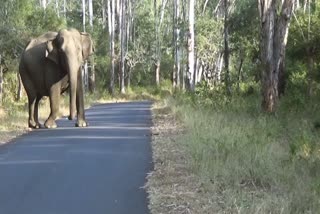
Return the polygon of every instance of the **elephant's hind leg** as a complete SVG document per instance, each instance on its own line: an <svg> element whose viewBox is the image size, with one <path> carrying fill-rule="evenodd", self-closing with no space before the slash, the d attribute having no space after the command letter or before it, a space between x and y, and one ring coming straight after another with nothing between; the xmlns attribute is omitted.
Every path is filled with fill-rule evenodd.
<svg viewBox="0 0 320 214"><path fill-rule="evenodd" d="M41 128L41 123L40 125L38 113L39 103L42 98L42 96L38 95L36 98L34 109L34 119L36 124L36 128Z"/></svg>
<svg viewBox="0 0 320 214"><path fill-rule="evenodd" d="M37 101L37 97L36 90L33 84L28 75L24 72L22 72L20 71L21 78L24 86L27 93L28 99L28 107L29 111L28 126L30 128L40 128L40 125L37 118L35 119L35 112L39 111L37 106L39 101ZM35 111L35 107L36 107L36 111Z"/></svg>
<svg viewBox="0 0 320 214"><path fill-rule="evenodd" d="M37 129L40 128L40 124L36 122L34 115L35 117L35 108L37 101L37 97L35 95L31 94L30 95L28 94L29 111L29 115L28 124L29 128L33 128Z"/></svg>

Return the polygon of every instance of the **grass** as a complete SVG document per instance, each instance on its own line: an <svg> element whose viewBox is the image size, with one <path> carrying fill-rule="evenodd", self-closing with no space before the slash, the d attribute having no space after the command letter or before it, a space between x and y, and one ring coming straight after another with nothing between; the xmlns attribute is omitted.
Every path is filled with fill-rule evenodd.
<svg viewBox="0 0 320 214"><path fill-rule="evenodd" d="M27 125L28 117L28 109L27 98L25 95L20 102L16 102L11 99L7 98L0 108L0 143L4 143L7 142L14 137L23 133L29 130ZM114 97L110 96L107 92L103 91L97 92L93 94L85 94L85 108L89 108L91 106L96 103L121 102L125 102L131 100L158 100L165 92L161 89L157 87L151 88L136 87L128 90L126 94L122 95L116 89ZM42 125L49 115L50 111L49 98L43 98L40 103L39 112L39 120ZM69 113L69 96L65 94L61 96L60 103L60 117L66 117ZM171 93L168 89L166 93Z"/></svg>
<svg viewBox="0 0 320 214"><path fill-rule="evenodd" d="M183 122L186 126L188 131L177 140L181 145L187 146L191 158L188 164L203 182L205 191L212 193L212 197L216 202L216 206L221 213L320 213L320 146L319 141L320 131L315 128L316 114L319 110L319 101L309 100L302 105L295 105L295 99L289 98L283 98L279 111L273 115L268 115L260 111L260 100L255 95L244 97L233 97L231 101L222 104L217 107L217 103L209 104L204 104L200 101L185 95L179 95L168 101L174 112Z"/></svg>

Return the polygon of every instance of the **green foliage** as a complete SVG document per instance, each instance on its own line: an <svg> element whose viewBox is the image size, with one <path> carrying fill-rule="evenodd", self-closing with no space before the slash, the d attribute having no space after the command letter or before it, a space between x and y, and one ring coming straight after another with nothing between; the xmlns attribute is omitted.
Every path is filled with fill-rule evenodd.
<svg viewBox="0 0 320 214"><path fill-rule="evenodd" d="M31 34L32 38L40 35L48 31L57 31L66 26L64 18L59 18L54 10L50 8L45 9L47 10L40 9L36 10L30 15L26 18L25 25L31 29L28 29Z"/></svg>
<svg viewBox="0 0 320 214"><path fill-rule="evenodd" d="M206 16L200 18L197 23L196 28L197 35L196 40L198 52L197 52L200 58L205 61L212 61L215 59L218 52L223 46L223 39L221 33L218 29L222 30L223 22L220 20L215 20L210 17Z"/></svg>

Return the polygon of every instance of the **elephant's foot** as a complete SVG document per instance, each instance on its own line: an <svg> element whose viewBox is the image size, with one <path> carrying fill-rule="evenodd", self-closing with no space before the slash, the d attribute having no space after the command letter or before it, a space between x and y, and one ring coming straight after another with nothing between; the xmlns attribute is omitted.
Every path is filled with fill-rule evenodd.
<svg viewBox="0 0 320 214"><path fill-rule="evenodd" d="M57 128L57 125L55 121L51 119L47 119L47 120L44 125L45 127L49 129L56 128Z"/></svg>
<svg viewBox="0 0 320 214"><path fill-rule="evenodd" d="M76 124L74 125L77 127L87 127L89 124L84 120L78 120Z"/></svg>
<svg viewBox="0 0 320 214"><path fill-rule="evenodd" d="M74 115L76 114L70 114L68 117L69 120L74 120L76 116Z"/></svg>
<svg viewBox="0 0 320 214"><path fill-rule="evenodd" d="M40 129L41 127L40 123L37 123L33 121L29 121L29 125L28 123L29 128L36 129Z"/></svg>

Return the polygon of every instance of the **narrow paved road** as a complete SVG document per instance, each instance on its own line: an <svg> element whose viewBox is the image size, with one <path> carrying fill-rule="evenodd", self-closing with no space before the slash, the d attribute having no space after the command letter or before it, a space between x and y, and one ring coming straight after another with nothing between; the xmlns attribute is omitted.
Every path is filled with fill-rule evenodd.
<svg viewBox="0 0 320 214"><path fill-rule="evenodd" d="M151 102L130 102L132 103L103 104L97 105L86 111L86 116L90 126L86 128L74 128L74 121L62 120L57 121L59 128L52 130L41 129L22 136L13 142L0 147L0 214L144 214L148 213L146 192L143 188L147 173L151 170L152 164L150 138L151 117L150 112Z"/></svg>

